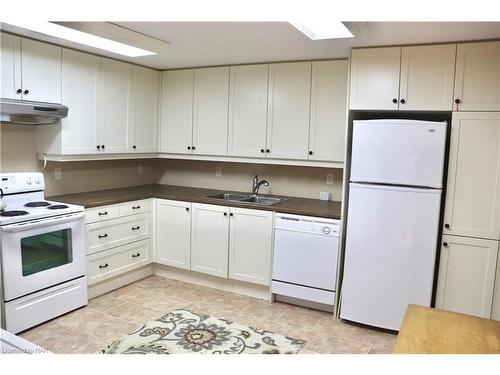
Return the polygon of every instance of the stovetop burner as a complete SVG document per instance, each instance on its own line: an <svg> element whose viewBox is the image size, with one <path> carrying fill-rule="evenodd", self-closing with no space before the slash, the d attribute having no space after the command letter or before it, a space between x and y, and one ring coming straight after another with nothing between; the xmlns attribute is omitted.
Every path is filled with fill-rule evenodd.
<svg viewBox="0 0 500 375"><path fill-rule="evenodd" d="M51 203L44 201L38 201L36 202L30 202L26 204L25 203L25 207L43 207L50 206Z"/></svg>
<svg viewBox="0 0 500 375"><path fill-rule="evenodd" d="M27 211L19 210L11 210L9 211L2 211L0 214L0 216L9 217L27 215L28 213Z"/></svg>
<svg viewBox="0 0 500 375"><path fill-rule="evenodd" d="M53 210L69 208L69 206L68 205L60 204L55 204L57 205L52 205L46 208L49 209Z"/></svg>

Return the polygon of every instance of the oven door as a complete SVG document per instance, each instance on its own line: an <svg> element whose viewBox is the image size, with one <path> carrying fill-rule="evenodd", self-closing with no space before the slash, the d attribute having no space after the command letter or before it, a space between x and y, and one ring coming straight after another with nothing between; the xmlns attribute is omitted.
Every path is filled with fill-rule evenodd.
<svg viewBox="0 0 500 375"><path fill-rule="evenodd" d="M84 212L76 213L29 222L7 225L2 227L1 232L3 281L4 293L4 300L8 301L57 284L85 275L85 247L84 224Z"/></svg>

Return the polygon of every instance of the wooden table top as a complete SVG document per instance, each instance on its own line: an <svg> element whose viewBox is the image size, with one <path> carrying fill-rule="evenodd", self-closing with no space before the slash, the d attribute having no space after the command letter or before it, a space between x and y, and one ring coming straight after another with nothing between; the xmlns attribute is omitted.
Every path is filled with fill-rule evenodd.
<svg viewBox="0 0 500 375"><path fill-rule="evenodd" d="M394 349L394 353L402 354L500 354L500 321L482 318L415 305L409 305L406 312Z"/></svg>

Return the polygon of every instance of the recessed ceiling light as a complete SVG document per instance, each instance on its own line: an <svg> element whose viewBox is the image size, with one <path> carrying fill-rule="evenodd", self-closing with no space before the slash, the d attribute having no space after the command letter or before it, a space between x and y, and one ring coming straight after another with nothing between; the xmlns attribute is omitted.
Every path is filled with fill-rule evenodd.
<svg viewBox="0 0 500 375"><path fill-rule="evenodd" d="M80 44L111 52L130 57L137 57L157 54L158 53L136 47L98 36L59 25L51 22L15 22L6 22L7 24L36 32L58 38L63 39Z"/></svg>
<svg viewBox="0 0 500 375"><path fill-rule="evenodd" d="M293 26L299 30L313 40L347 38L353 37L353 35L342 22L338 21L324 20L314 20L310 21L290 22Z"/></svg>

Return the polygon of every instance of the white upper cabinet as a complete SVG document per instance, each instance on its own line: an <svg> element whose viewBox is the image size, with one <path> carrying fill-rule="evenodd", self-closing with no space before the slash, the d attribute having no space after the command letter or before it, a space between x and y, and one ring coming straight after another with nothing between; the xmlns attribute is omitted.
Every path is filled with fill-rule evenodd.
<svg viewBox="0 0 500 375"><path fill-rule="evenodd" d="M157 151L158 128L160 83L160 73L158 71L137 66L133 66L132 71L133 78L132 99L133 106L132 110L131 135L132 150L138 152L153 152Z"/></svg>
<svg viewBox="0 0 500 375"><path fill-rule="evenodd" d="M228 134L228 156L253 157L265 157L267 122L268 90L268 85L269 65L259 65L235 66L230 67L229 123Z"/></svg>
<svg viewBox="0 0 500 375"><path fill-rule="evenodd" d="M125 63L105 58L101 58L100 93L100 129L101 151L104 145L104 151L112 153L125 153L130 151L130 134L129 130L131 118L132 82L132 65Z"/></svg>
<svg viewBox="0 0 500 375"><path fill-rule="evenodd" d="M22 38L21 42L22 56L22 86L23 91L22 95L24 100L49 102L54 103L61 103L61 60L62 48L57 46Z"/></svg>
<svg viewBox="0 0 500 375"><path fill-rule="evenodd" d="M436 296L436 308L487 318L490 318L492 308L496 266L498 253L498 241L444 235L442 239L443 243L441 250L438 281Z"/></svg>
<svg viewBox="0 0 500 375"><path fill-rule="evenodd" d="M191 270L216 276L228 278L228 254L229 232L229 207L192 203L192 210L191 253Z"/></svg>
<svg viewBox="0 0 500 375"><path fill-rule="evenodd" d="M353 49L351 56L350 97L350 109L370 109L393 110L398 109L399 91L400 71L401 47L389 47L386 48Z"/></svg>
<svg viewBox="0 0 500 375"><path fill-rule="evenodd" d="M274 213L270 211L265 211L249 209L230 208L229 257L229 278L264 285L270 285L271 271L271 257L273 242L273 237L274 225L273 221Z"/></svg>
<svg viewBox="0 0 500 375"><path fill-rule="evenodd" d="M100 145L99 132L99 115L98 100L100 65L100 57L68 49L63 49L62 56L62 103L69 108L68 117L61 120L62 145L62 153L67 154L90 154L98 152L97 146Z"/></svg>
<svg viewBox="0 0 500 375"><path fill-rule="evenodd" d="M267 156L272 158L293 159L307 159L308 153L309 120L310 110L311 62L295 62L291 63L270 64L269 69L269 98L267 140Z"/></svg>
<svg viewBox="0 0 500 375"><path fill-rule="evenodd" d="M435 110L452 111L453 97L455 65L456 45L454 44L446 45L416 46L402 48L401 63L400 99L399 110Z"/></svg>
<svg viewBox="0 0 500 375"><path fill-rule="evenodd" d="M193 95L194 73L193 68L185 70L162 71L161 119L160 132L160 152L173 153L190 154L192 146Z"/></svg>
<svg viewBox="0 0 500 375"><path fill-rule="evenodd" d="M320 61L312 63L311 109L309 137L309 160L331 161L344 162L346 128L347 98L348 60L337 60L335 61Z"/></svg>
<svg viewBox="0 0 500 375"><path fill-rule="evenodd" d="M471 43L459 44L457 50L457 56L455 90L455 97L456 109L460 111L500 111L500 41L493 42Z"/></svg>
<svg viewBox="0 0 500 375"><path fill-rule="evenodd" d="M21 38L10 34L0 33L1 49L0 59L1 73L1 98L18 99L22 99L21 66Z"/></svg>
<svg viewBox="0 0 500 375"><path fill-rule="evenodd" d="M193 130L193 153L203 155L227 155L228 104L229 90L229 67L217 67L211 68L195 69L194 76Z"/></svg>
<svg viewBox="0 0 500 375"><path fill-rule="evenodd" d="M191 203L185 202L156 199L156 253L154 261L160 263L184 269L190 269L191 229Z"/></svg>
<svg viewBox="0 0 500 375"><path fill-rule="evenodd" d="M447 234L494 239L499 239L500 231L500 113L488 112L484 113L478 112L453 112L447 190L446 197L443 232Z"/></svg>

